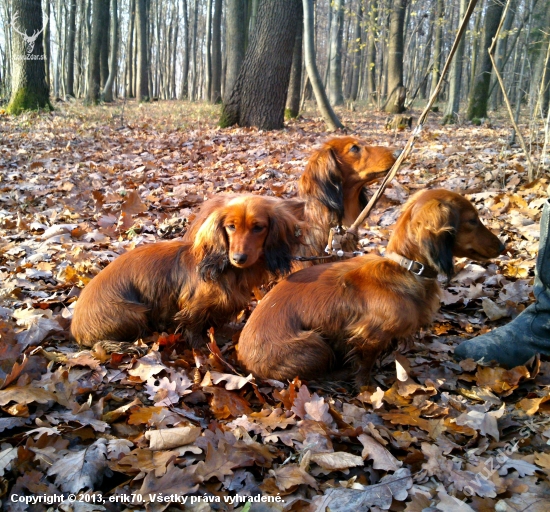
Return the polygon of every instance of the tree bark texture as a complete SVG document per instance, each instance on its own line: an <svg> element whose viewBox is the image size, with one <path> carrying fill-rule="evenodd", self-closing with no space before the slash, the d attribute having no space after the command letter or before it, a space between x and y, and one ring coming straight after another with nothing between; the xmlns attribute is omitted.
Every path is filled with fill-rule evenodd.
<svg viewBox="0 0 550 512"><path fill-rule="evenodd" d="M104 89L104 101L109 102L113 102L113 90L114 82L118 69L117 61L118 45L118 0L111 0L111 25L110 30L111 34L110 51L109 74Z"/></svg>
<svg viewBox="0 0 550 512"><path fill-rule="evenodd" d="M358 95L359 85L359 78L361 74L361 66L362 38L361 21L363 18L363 4L359 2L358 10L355 22L355 29L354 34L352 74L351 80L350 93L349 97L351 101L356 101Z"/></svg>
<svg viewBox="0 0 550 512"><path fill-rule="evenodd" d="M149 87L148 51L147 44L147 0L136 0L136 12L137 68L136 97L138 101L148 101L150 96Z"/></svg>
<svg viewBox="0 0 550 512"><path fill-rule="evenodd" d="M378 6L377 0L373 0L369 6L368 20L369 20L367 51L367 75L366 83L369 102L375 100L376 90L376 44L377 28Z"/></svg>
<svg viewBox="0 0 550 512"><path fill-rule="evenodd" d="M314 45L314 15L313 0L303 0L304 34L304 53L307 72L315 95L318 108L326 123L330 130L335 130L343 127L343 126L334 112L327 97L316 63Z"/></svg>
<svg viewBox="0 0 550 512"><path fill-rule="evenodd" d="M465 37L463 36L460 41L451 65L449 80L449 90L447 103L445 108L443 122L446 124L455 122L459 113L462 79L463 61L464 57ZM468 0L460 0L459 17L459 22L457 28L457 32L466 11Z"/></svg>
<svg viewBox="0 0 550 512"><path fill-rule="evenodd" d="M69 7L68 33L67 56L66 82L67 86L67 94L73 97L75 96L74 89L74 70L75 48L76 24L76 14L77 4L76 0L70 0Z"/></svg>
<svg viewBox="0 0 550 512"><path fill-rule="evenodd" d="M331 5L332 13L330 35L330 53L328 81L329 100L332 106L343 104L342 79L342 49L343 27L343 0L332 0Z"/></svg>
<svg viewBox="0 0 550 512"><path fill-rule="evenodd" d="M483 33L480 44L481 62L479 71L476 75L470 93L467 112L467 119L471 120L475 118L481 119L487 117L487 108L492 66L488 50L496 33L504 7L504 4L499 0L489 0L486 15L484 21Z"/></svg>
<svg viewBox="0 0 550 512"><path fill-rule="evenodd" d="M391 11L390 20L388 54L388 96L384 110L389 113L400 113L404 111L404 106L406 95L406 91L403 85L403 62L404 40L403 34L407 0L395 0Z"/></svg>
<svg viewBox="0 0 550 512"><path fill-rule="evenodd" d="M180 99L187 99L189 94L188 92L189 86L189 69L190 47L191 40L189 32L189 22L188 5L187 0L183 0L182 7L183 5L183 19L184 41L184 49L182 67L182 86L180 95Z"/></svg>
<svg viewBox="0 0 550 512"><path fill-rule="evenodd" d="M51 109L51 105L49 101L49 90L46 80L43 39L44 22L40 0L13 0L12 37L13 65L11 98L7 108L8 113L17 115L26 110ZM33 32L36 37L31 39ZM17 13L18 19L14 20ZM26 35L25 39L22 34Z"/></svg>
<svg viewBox="0 0 550 512"><path fill-rule="evenodd" d="M431 84L430 93L435 90L441 74L441 58L443 34L443 16L444 0L437 0L435 20L436 25L435 28L435 36L433 56L433 64L431 76Z"/></svg>
<svg viewBox="0 0 550 512"><path fill-rule="evenodd" d="M289 88L286 104L286 112L288 117L293 118L299 117L302 74L303 32L303 9L300 1L299 6L299 16L294 47L293 54Z"/></svg>
<svg viewBox="0 0 550 512"><path fill-rule="evenodd" d="M102 9L100 14L101 18L100 23L101 30L100 57L100 91L103 91L109 75L109 41L110 29L109 25L110 21L109 4L109 0L105 0L101 4Z"/></svg>
<svg viewBox="0 0 550 512"><path fill-rule="evenodd" d="M105 32L105 28L102 24L103 20L104 3L108 5L108 0L93 0L93 7L91 29L91 40L89 56L88 88L87 97L88 102L95 104L99 101L101 86L100 56L102 40Z"/></svg>
<svg viewBox="0 0 550 512"><path fill-rule="evenodd" d="M227 101L232 91L237 79L245 54L246 28L247 19L246 12L246 0L227 0L226 9L226 45L225 45L227 57L224 93L225 97L223 101Z"/></svg>
<svg viewBox="0 0 550 512"><path fill-rule="evenodd" d="M212 4L214 0L207 0L207 8L206 25L205 29L206 33L206 51L205 74L205 99L208 101L210 98L212 83Z"/></svg>
<svg viewBox="0 0 550 512"><path fill-rule="evenodd" d="M222 65L221 46L221 34L222 12L222 0L215 0L215 5L213 13L212 26L212 82L210 96L210 101L215 104L221 102Z"/></svg>
<svg viewBox="0 0 550 512"><path fill-rule="evenodd" d="M227 102L223 106L220 126L230 126L236 124L240 126L253 126L267 130L283 128L284 122L284 108L288 89L299 10L298 0L261 0L258 10L257 26L254 32L236 83Z"/></svg>

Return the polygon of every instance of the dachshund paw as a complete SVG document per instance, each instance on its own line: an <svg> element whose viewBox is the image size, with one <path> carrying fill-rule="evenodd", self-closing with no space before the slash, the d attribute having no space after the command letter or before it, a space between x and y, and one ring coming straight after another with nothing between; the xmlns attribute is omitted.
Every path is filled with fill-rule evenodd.
<svg viewBox="0 0 550 512"><path fill-rule="evenodd" d="M103 340L98 342L94 345L93 349L97 351L102 351L108 354L116 353L123 354L127 354L132 355L138 357L142 357L147 354L149 347L144 345L139 346L129 342L124 342L109 340Z"/></svg>

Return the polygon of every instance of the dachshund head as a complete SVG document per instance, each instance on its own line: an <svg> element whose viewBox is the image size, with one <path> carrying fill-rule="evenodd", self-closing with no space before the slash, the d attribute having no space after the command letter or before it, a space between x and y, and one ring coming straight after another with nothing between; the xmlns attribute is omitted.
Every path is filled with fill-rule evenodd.
<svg viewBox="0 0 550 512"><path fill-rule="evenodd" d="M242 196L220 196L206 203L195 222L201 224L194 229L190 227L190 233L194 232L193 252L199 262L199 271L203 279L215 280L230 267L245 269L260 264L268 271L276 275L282 275L290 271L293 254L300 243L300 223L304 215L304 202L297 200L283 200L271 197L244 195Z"/></svg>
<svg viewBox="0 0 550 512"><path fill-rule="evenodd" d="M355 188L359 197L364 186L374 181L385 174L392 166L396 159L396 152L390 148L369 146L355 137L341 137L331 139L312 155L299 182L299 192L301 197L308 197L316 199L337 216L339 223L345 216L345 210L349 207L345 203L346 192Z"/></svg>
<svg viewBox="0 0 550 512"><path fill-rule="evenodd" d="M442 189L418 192L407 202L388 245L388 250L428 264L450 278L454 272L453 257L466 257L478 261L484 261L497 256L502 253L505 248L501 241L483 225L475 208L472 203L457 193Z"/></svg>

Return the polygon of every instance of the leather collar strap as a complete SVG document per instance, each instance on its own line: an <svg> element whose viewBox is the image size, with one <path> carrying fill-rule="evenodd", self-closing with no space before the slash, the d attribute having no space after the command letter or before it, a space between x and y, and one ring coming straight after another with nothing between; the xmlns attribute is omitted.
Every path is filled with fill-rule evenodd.
<svg viewBox="0 0 550 512"><path fill-rule="evenodd" d="M406 269L411 272L418 277L429 279L436 279L438 275L438 272L432 268L425 265L417 261L409 259L396 253L390 252L386 252L385 257L397 263L402 267Z"/></svg>

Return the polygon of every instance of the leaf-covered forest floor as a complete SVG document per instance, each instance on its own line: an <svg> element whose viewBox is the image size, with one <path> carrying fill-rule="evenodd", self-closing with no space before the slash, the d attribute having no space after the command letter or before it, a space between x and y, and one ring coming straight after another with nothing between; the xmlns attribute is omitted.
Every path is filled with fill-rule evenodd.
<svg viewBox="0 0 550 512"><path fill-rule="evenodd" d="M371 386L358 394L345 382L261 382L238 373L232 335L239 325L214 333L210 350L192 352L171 333L157 333L146 340L151 351L141 359L81 351L67 336L72 312L79 290L116 256L141 244L178 237L204 197L215 193L246 192L292 197L311 150L330 136L312 108L280 132L216 128L217 107L176 102L133 103L87 108L75 102L58 104L55 113L14 118L0 114L0 497L7 511L178 510L265 510L550 511L550 426L549 409L550 363L544 359L509 371L452 360L455 343L510 320L531 301L541 210L550 183L546 176L528 183L525 159L519 147L508 148L509 125L504 117L480 127L463 124L441 127L439 114L432 114L408 160L367 221L362 240L367 251L384 248L402 203L417 189L443 187L465 193L475 203L484 222L507 243L508 252L487 265L459 259L456 276L442 294L442 309L431 327L378 363ZM403 147L411 132L385 130L383 113L340 111L348 131L373 144ZM245 505L244 498L262 495L263 500ZM533 155L536 162L541 149L534 140ZM45 496L66 500L46 505Z"/></svg>

